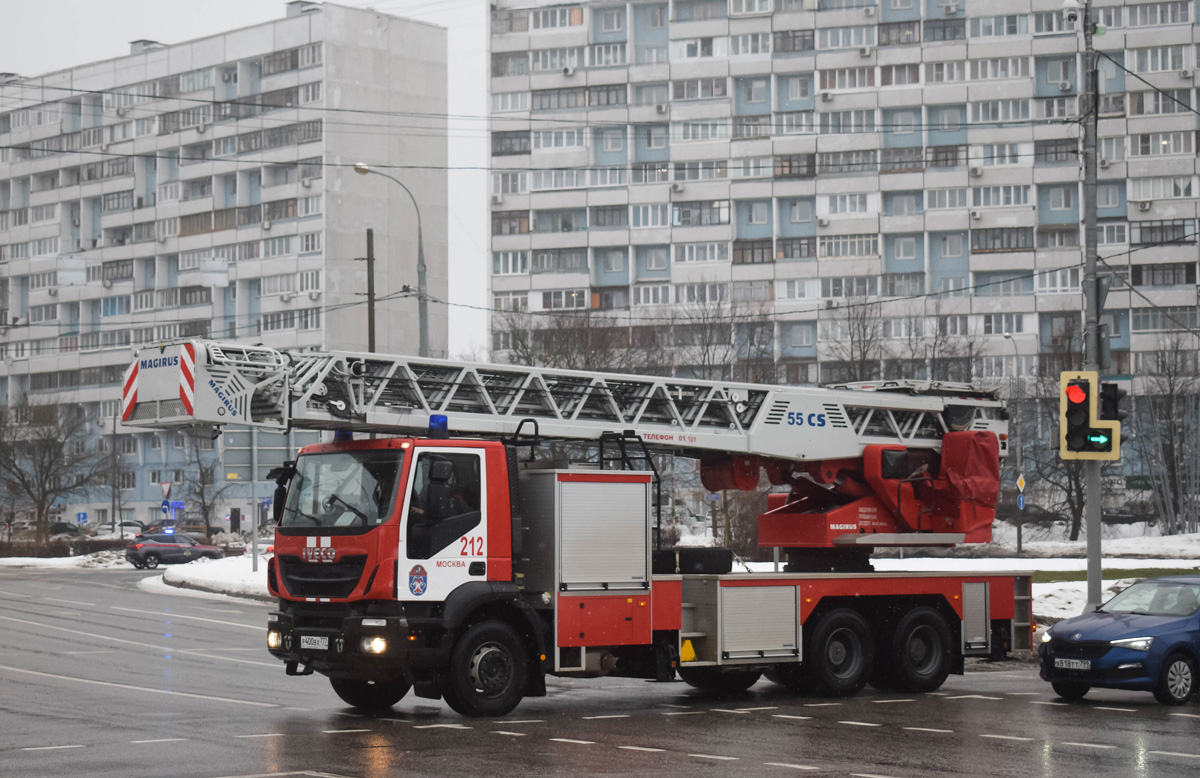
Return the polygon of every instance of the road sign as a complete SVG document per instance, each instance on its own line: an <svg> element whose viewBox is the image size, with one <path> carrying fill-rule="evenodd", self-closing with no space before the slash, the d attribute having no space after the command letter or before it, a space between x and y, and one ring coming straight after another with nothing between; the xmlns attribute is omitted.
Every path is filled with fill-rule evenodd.
<svg viewBox="0 0 1200 778"><path fill-rule="evenodd" d="M1017 500L1017 506L1019 510L1024 510L1026 501L1025 502L1025 497L1023 494L1019 494Z"/></svg>
<svg viewBox="0 0 1200 778"><path fill-rule="evenodd" d="M719 494L715 493L706 494L704 498L706 502L718 502L721 498Z"/></svg>
<svg viewBox="0 0 1200 778"><path fill-rule="evenodd" d="M168 514L171 508L171 504L169 500L164 499L161 504L161 510L164 515Z"/></svg>
<svg viewBox="0 0 1200 778"><path fill-rule="evenodd" d="M88 520L86 512L78 512L77 515L77 523L82 525L87 524Z"/></svg>
<svg viewBox="0 0 1200 778"><path fill-rule="evenodd" d="M163 482L159 484L162 491L164 500L169 498L169 494L172 486L171 482Z"/></svg>
<svg viewBox="0 0 1200 778"><path fill-rule="evenodd" d="M1019 474L1016 483L1017 487L1020 492L1023 492L1026 484L1023 474Z"/></svg>

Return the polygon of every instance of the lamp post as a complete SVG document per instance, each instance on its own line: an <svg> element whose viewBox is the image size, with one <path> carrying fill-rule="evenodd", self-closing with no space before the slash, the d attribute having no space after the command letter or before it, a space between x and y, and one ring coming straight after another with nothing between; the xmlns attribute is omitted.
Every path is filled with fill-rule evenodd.
<svg viewBox="0 0 1200 778"><path fill-rule="evenodd" d="M428 308L426 289L426 268L423 251L423 240L420 211L415 197L406 185L392 175L372 168L365 163L359 162L354 165L354 171L361 175L373 174L381 176L393 182L406 192L412 201L417 215L418 227L417 291L418 303L419 333L419 357L429 357Z"/></svg>
<svg viewBox="0 0 1200 778"><path fill-rule="evenodd" d="M1013 348L1014 358L1013 379L1014 383L1013 394L1013 403L1016 417L1015 431L1010 434L1010 439L1014 444L1016 455L1015 469L1019 479L1023 473L1023 466L1020 428L1022 415L1019 401L1023 398L1023 386L1019 366L1020 357L1017 344L1012 333L1005 331L1003 336ZM1017 554L1022 553L1023 519L1017 518Z"/></svg>

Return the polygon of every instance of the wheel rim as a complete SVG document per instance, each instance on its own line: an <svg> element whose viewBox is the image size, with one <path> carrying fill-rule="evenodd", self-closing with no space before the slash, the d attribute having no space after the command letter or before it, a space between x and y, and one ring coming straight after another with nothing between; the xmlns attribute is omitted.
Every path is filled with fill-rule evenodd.
<svg viewBox="0 0 1200 778"><path fill-rule="evenodd" d="M156 557L151 556L146 559L145 565L152 569L158 567L158 561Z"/></svg>
<svg viewBox="0 0 1200 778"><path fill-rule="evenodd" d="M825 653L828 665L833 675L840 679L851 678L858 672L862 664L862 657L861 646L858 636L851 630L843 628L833 632L827 644Z"/></svg>
<svg viewBox="0 0 1200 778"><path fill-rule="evenodd" d="M1174 699L1185 699L1190 696L1193 688L1193 675L1191 666L1185 661L1181 659L1172 662L1167 671L1167 688Z"/></svg>
<svg viewBox="0 0 1200 778"><path fill-rule="evenodd" d="M513 658L508 649L499 643L490 642L479 646L472 656L470 663L470 678L473 688L487 697L494 697L503 694L511 683L514 671Z"/></svg>
<svg viewBox="0 0 1200 778"><path fill-rule="evenodd" d="M929 675L934 673L939 666L941 653L941 641L937 634L931 627L923 625L916 628L910 633L905 648L905 652L913 671L921 675Z"/></svg>

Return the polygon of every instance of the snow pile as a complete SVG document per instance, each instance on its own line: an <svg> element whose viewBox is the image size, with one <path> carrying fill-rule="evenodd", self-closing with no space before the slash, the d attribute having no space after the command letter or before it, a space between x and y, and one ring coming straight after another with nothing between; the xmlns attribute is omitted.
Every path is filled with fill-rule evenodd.
<svg viewBox="0 0 1200 778"><path fill-rule="evenodd" d="M1083 612L1087 602L1087 581L1078 582L1062 582L1033 585L1035 619L1039 625L1044 626L1079 615ZM1141 579L1135 578L1108 580L1102 582L1101 602L1106 601L1130 585Z"/></svg>
<svg viewBox="0 0 1200 778"><path fill-rule="evenodd" d="M172 586L200 590L269 601L275 599L268 593L266 577L268 555L260 553L257 572L252 571L252 558L249 554L221 559L199 559L187 564L167 568L162 577L163 581Z"/></svg>
<svg viewBox="0 0 1200 778"><path fill-rule="evenodd" d="M65 569L82 568L89 561L90 556L41 558L31 557L8 557L0 558L0 568L31 568L54 569Z"/></svg>

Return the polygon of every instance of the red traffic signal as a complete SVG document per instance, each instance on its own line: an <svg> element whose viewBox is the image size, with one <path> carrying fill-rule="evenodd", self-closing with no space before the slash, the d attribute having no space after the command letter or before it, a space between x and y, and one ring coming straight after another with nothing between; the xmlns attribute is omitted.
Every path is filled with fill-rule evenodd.
<svg viewBox="0 0 1200 778"><path fill-rule="evenodd" d="M1088 398L1088 394L1084 388L1077 384L1072 384L1067 387L1066 394L1068 401L1073 404L1080 404L1086 402Z"/></svg>

